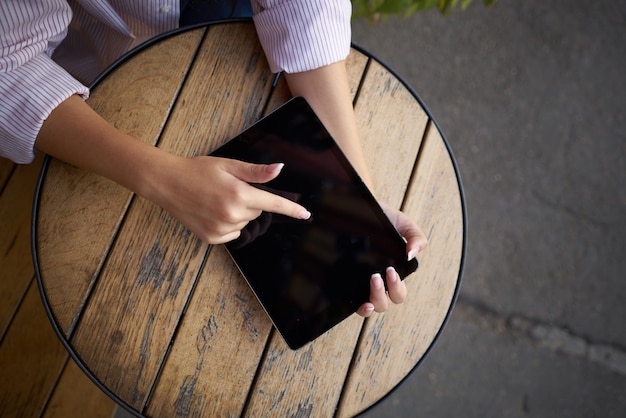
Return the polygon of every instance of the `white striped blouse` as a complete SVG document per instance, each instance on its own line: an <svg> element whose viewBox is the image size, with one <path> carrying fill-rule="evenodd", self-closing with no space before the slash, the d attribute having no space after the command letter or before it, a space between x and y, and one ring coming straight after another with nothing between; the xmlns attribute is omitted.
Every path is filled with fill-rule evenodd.
<svg viewBox="0 0 626 418"><path fill-rule="evenodd" d="M180 13L178 0L0 0L0 155L17 163L28 163L33 160L35 139L43 122L58 105L72 95L77 94L87 99L89 92L85 85L123 53L149 38L177 27ZM349 0L251 0L256 28L272 71L300 72L320 67L344 59L349 53L351 4Z"/></svg>

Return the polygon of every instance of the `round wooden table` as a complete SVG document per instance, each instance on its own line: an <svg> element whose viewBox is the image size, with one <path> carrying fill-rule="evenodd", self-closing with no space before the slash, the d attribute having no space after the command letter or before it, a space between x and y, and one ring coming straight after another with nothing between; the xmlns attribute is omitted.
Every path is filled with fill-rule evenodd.
<svg viewBox="0 0 626 418"><path fill-rule="evenodd" d="M447 143L414 92L385 66L355 46L348 61L357 117L378 197L410 214L428 234L429 246L419 257L420 269L406 279L409 292L408 302L365 320L355 314L304 348L293 351L286 346L222 246L205 245L159 207L108 180L53 159L46 160L37 191L33 219L33 249L37 279L53 327L81 368L110 396L138 416L355 416L378 402L413 371L433 345L451 311L460 284L465 248L465 208L459 175ZM205 26L170 34L122 60L94 86L89 104L120 129L163 149L182 155L205 155L290 98L286 84L269 71L252 23L240 22Z"/></svg>

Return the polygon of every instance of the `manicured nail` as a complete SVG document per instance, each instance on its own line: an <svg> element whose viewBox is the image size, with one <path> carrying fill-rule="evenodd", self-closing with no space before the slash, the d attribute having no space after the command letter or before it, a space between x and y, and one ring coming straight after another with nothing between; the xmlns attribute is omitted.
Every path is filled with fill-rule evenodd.
<svg viewBox="0 0 626 418"><path fill-rule="evenodd" d="M413 249L409 251L407 258L407 261L409 261L415 258L416 253L419 252L419 246L417 249Z"/></svg>
<svg viewBox="0 0 626 418"><path fill-rule="evenodd" d="M299 213L299 218L305 220L307 220L311 217L311 213L308 211L304 210Z"/></svg>
<svg viewBox="0 0 626 418"><path fill-rule="evenodd" d="M284 163L277 163L279 164L275 164L273 168L270 164L270 168L271 167L269 171L272 173L276 173L281 171L283 169L284 165Z"/></svg>
<svg viewBox="0 0 626 418"><path fill-rule="evenodd" d="M391 267L387 267L386 272L393 272L393 273L389 279L388 277L388 282L396 283L398 277L396 273L394 268L390 266Z"/></svg>
<svg viewBox="0 0 626 418"><path fill-rule="evenodd" d="M378 273L376 273L372 275L373 283L374 288L379 289L383 286L383 283L381 275Z"/></svg>
<svg viewBox="0 0 626 418"><path fill-rule="evenodd" d="M372 313L374 309L374 307L372 306L367 306L369 307L365 308L365 313L368 314Z"/></svg>

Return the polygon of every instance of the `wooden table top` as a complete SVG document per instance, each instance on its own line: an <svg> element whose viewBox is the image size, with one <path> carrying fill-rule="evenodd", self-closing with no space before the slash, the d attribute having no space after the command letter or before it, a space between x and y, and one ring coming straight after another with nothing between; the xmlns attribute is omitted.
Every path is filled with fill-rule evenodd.
<svg viewBox="0 0 626 418"><path fill-rule="evenodd" d="M419 257L420 269L406 279L409 292L408 302L365 320L355 314L301 350L289 350L222 246L205 245L159 207L108 180L53 159L46 161L37 192L33 220L33 250L38 280L48 314L60 338L80 366L102 389L131 412L147 416L353 416L372 406L399 384L418 364L432 346L451 311L460 282L465 248L465 222L463 196L456 167L446 142L414 93L381 63L354 47L348 61L357 118L378 197L410 214L428 234L429 246ZM160 40L115 68L93 89L89 104L118 128L170 152L189 156L206 154L290 98L285 82L270 73L252 23L240 22L196 28Z"/></svg>

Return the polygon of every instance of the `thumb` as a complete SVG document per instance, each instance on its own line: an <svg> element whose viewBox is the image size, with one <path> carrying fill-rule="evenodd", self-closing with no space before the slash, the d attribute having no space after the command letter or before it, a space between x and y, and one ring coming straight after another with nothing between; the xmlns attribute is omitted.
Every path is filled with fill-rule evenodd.
<svg viewBox="0 0 626 418"><path fill-rule="evenodd" d="M408 259L410 260L414 257L426 247L428 243L426 236L418 225L414 224L407 224L399 230L400 234L406 239L407 243L407 251Z"/></svg>
<svg viewBox="0 0 626 418"><path fill-rule="evenodd" d="M256 164L233 160L232 163L227 166L226 169L229 173L241 180L248 183L265 183L277 177L280 173L284 165L283 163L263 164Z"/></svg>

